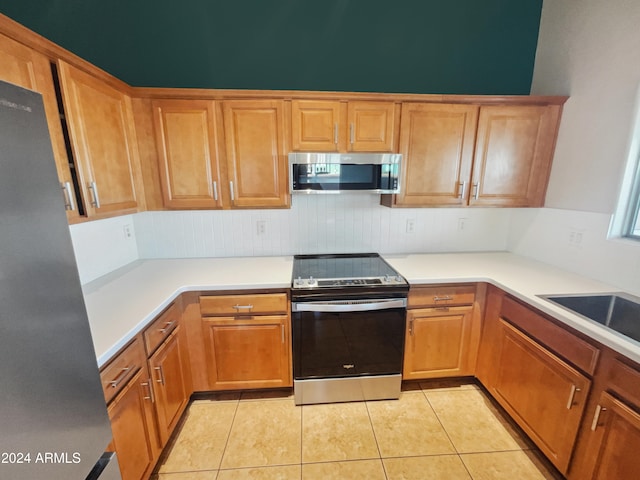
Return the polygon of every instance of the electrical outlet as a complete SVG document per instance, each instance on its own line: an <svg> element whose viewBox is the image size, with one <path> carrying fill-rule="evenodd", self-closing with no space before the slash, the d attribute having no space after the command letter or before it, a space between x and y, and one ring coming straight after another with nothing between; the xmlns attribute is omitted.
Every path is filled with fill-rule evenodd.
<svg viewBox="0 0 640 480"><path fill-rule="evenodd" d="M256 229L257 235L264 235L266 232L266 220L258 220L256 223Z"/></svg>
<svg viewBox="0 0 640 480"><path fill-rule="evenodd" d="M415 219L407 219L406 224L406 233L413 233L415 230Z"/></svg>
<svg viewBox="0 0 640 480"><path fill-rule="evenodd" d="M584 237L585 232L581 229L571 228L570 227L568 237L568 242L571 247L582 248L582 244Z"/></svg>
<svg viewBox="0 0 640 480"><path fill-rule="evenodd" d="M132 228L130 224L127 224L123 226L124 236L127 240L128 239L132 237Z"/></svg>
<svg viewBox="0 0 640 480"><path fill-rule="evenodd" d="M459 218L458 221L458 230L461 231L465 230L466 228L468 219L466 218Z"/></svg>

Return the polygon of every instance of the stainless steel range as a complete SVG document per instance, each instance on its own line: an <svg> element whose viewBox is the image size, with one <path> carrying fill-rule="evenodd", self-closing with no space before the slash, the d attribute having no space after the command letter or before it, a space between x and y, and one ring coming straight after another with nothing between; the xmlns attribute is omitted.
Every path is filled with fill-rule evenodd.
<svg viewBox="0 0 640 480"><path fill-rule="evenodd" d="M404 278L375 253L361 254L299 255L294 257L292 286L292 306L294 393L296 405L320 403L398 398L400 394L405 328L406 303L409 286Z"/></svg>

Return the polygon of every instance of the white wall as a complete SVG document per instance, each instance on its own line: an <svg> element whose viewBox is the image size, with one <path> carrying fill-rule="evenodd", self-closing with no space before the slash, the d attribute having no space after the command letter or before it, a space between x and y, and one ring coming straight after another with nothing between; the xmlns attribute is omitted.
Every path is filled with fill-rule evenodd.
<svg viewBox="0 0 640 480"><path fill-rule="evenodd" d="M633 0L544 0L531 94L565 94L570 96L564 108L546 201L546 208L513 211L507 245L508 250L611 284L615 288L627 290L640 296L640 243L631 241L607 238L611 216L615 210L627 160L630 155L635 116L637 91L640 84L640 2Z"/></svg>
<svg viewBox="0 0 640 480"><path fill-rule="evenodd" d="M625 290L640 296L640 247L636 242L628 240L607 240L607 233L611 215L598 213L546 208L540 209L521 209L513 212L511 219L508 240L508 250L610 284L616 290Z"/></svg>
<svg viewBox="0 0 640 480"><path fill-rule="evenodd" d="M70 226L70 231L81 283L84 284L138 259L139 257L135 233L134 216L126 215L107 219L76 224Z"/></svg>
<svg viewBox="0 0 640 480"><path fill-rule="evenodd" d="M544 0L531 94L565 94L571 96L564 109L546 201L548 207L604 213L612 213L615 207L630 140L636 92L640 83L640 1L634 0Z"/></svg>

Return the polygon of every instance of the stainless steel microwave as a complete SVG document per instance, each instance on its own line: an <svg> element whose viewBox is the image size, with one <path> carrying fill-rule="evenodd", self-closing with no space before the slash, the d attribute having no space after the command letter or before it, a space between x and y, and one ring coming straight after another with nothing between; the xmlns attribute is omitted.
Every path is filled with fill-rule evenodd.
<svg viewBox="0 0 640 480"><path fill-rule="evenodd" d="M290 193L338 193L342 192L393 193L399 193L400 189L399 180L402 154L366 153L351 153L347 154L331 153L305 153L289 153L289 167Z"/></svg>

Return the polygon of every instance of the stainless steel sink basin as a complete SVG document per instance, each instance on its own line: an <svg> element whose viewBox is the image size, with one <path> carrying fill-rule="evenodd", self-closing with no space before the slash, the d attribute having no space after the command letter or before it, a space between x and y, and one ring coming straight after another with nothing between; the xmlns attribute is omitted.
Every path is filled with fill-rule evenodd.
<svg viewBox="0 0 640 480"><path fill-rule="evenodd" d="M542 295L541 297L558 305L572 312L599 323L611 329L640 342L640 299L623 293L605 294L552 295Z"/></svg>

